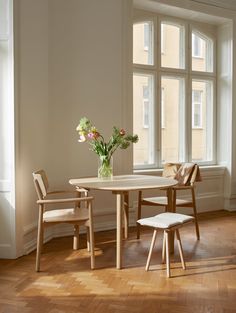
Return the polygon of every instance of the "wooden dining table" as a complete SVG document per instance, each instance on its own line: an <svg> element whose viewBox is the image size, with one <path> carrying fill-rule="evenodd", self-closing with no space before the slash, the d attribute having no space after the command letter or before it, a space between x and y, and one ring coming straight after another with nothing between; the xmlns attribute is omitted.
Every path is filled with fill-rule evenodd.
<svg viewBox="0 0 236 313"><path fill-rule="evenodd" d="M122 266L122 213L124 209L125 202L124 200L128 193L132 191L148 190L153 189L159 189L163 188L167 189L168 205L168 211L172 212L173 208L172 187L177 184L177 181L173 179L156 176L148 175L134 175L124 175L114 176L110 179L101 179L97 177L80 178L70 179L69 183L74 186L84 188L88 190L97 190L110 191L116 195L116 218L117 222L116 227L116 268L121 270Z"/></svg>

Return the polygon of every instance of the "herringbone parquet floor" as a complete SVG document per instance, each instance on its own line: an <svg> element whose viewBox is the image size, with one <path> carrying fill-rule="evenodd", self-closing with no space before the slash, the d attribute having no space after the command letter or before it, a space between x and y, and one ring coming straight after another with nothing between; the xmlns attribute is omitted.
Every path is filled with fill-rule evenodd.
<svg viewBox="0 0 236 313"><path fill-rule="evenodd" d="M72 251L72 237L54 239L45 245L41 261L41 273L35 273L35 252L15 260L0 260L0 313L42 313L142 313L236 313L236 213L221 212L205 213L200 216L200 223L201 241L197 242L193 224L187 225L181 230L181 234L187 269L183 272L179 258L178 253L171 259L172 278L166 278L165 266L161 264L161 234L159 234L157 245L151 263L150 271L146 273L144 269L152 233L151 230L144 230L140 240L136 240L135 229L131 229L129 239L124 242L124 270L115 270L115 231L99 232L95 234L96 246L96 269L91 272L89 255L85 247L85 238L82 238L81 244L82 250Z"/></svg>

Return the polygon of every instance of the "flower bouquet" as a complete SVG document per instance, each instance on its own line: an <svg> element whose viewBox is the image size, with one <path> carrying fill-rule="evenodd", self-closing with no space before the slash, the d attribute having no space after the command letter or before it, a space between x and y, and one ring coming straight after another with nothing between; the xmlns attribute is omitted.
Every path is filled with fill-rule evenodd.
<svg viewBox="0 0 236 313"><path fill-rule="evenodd" d="M138 135L125 134L127 133L123 128L119 128L114 126L113 129L112 134L108 142L105 142L104 138L101 134L91 122L88 118L84 117L80 119L79 124L76 129L79 134L79 142L87 142L91 145L91 150L95 152L99 156L100 164L98 171L98 178L111 178L113 174L112 161L112 156L118 148L123 149L127 149L131 143L138 143Z"/></svg>

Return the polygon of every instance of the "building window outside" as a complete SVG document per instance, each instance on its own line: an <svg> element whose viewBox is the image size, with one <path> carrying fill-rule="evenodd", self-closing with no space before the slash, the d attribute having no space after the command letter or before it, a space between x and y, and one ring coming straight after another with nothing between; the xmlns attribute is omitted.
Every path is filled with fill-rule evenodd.
<svg viewBox="0 0 236 313"><path fill-rule="evenodd" d="M165 128L165 107L164 96L165 98L164 93L164 88L161 88L161 128Z"/></svg>
<svg viewBox="0 0 236 313"><path fill-rule="evenodd" d="M202 49L203 44L202 41L203 41L200 37L193 33L192 36L192 56L195 57L201 58L203 56Z"/></svg>
<svg viewBox="0 0 236 313"><path fill-rule="evenodd" d="M143 126L144 128L148 128L149 126L149 90L148 86L143 86Z"/></svg>
<svg viewBox="0 0 236 313"><path fill-rule="evenodd" d="M150 40L150 36L149 23L144 23L144 50L148 51L149 50Z"/></svg>
<svg viewBox="0 0 236 313"><path fill-rule="evenodd" d="M195 128L201 128L202 126L202 91L200 90L193 90L192 93L192 127Z"/></svg>
<svg viewBox="0 0 236 313"><path fill-rule="evenodd" d="M215 135L214 131L215 119L214 115L215 101L213 96L215 92L216 70L213 66L215 53L215 47L214 40L208 32L197 27L184 20L165 17L164 19L157 15L148 21L144 19L143 24L152 25L152 28L141 28L142 22L134 23L134 74L134 83L133 87L134 107L133 116L134 132L139 134L140 140L139 145L134 145L134 169L161 168L164 162L185 162L196 161L200 164L215 164L214 146ZM147 51L152 56L152 63L142 62L144 58L141 51L135 50L138 45L139 38L144 38L144 31L147 38L157 38L157 44L154 50L153 40ZM156 88L147 88L148 84L142 85L142 94L138 82L142 76L152 80L151 86ZM142 122L138 123L138 114L142 102ZM190 49L187 49L188 43L186 38L192 38ZM163 55L163 39L165 43L165 52ZM149 129L147 133L143 132L145 128ZM187 61L192 58L192 63ZM142 98L139 101L139 94Z"/></svg>

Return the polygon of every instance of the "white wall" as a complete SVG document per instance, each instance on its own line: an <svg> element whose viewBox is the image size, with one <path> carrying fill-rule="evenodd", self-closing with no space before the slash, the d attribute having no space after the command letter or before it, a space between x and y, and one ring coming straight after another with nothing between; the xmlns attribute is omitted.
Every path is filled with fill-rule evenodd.
<svg viewBox="0 0 236 313"><path fill-rule="evenodd" d="M131 23L132 1L116 0L69 0L21 0L15 2L16 55L17 75L16 79L18 95L17 101L18 111L17 125L18 129L17 146L17 196L18 228L17 232L18 256L35 248L36 238L37 215L36 196L33 186L32 171L43 168L47 171L51 187L64 188L70 188L68 182L69 178L90 175L97 175L97 159L95 154L89 150L88 144L81 144L77 142L78 136L75 129L81 117L86 116L92 120L105 137L110 136L113 125L127 128L132 132L131 111L131 84L131 72L127 76L127 68L131 67L131 57L127 60L126 37L131 30L126 28ZM104 214L103 218L98 217L97 230L105 225L109 228L109 220L114 213L114 197L108 192L104 199L104 195L97 195L95 211L100 215ZM126 151L118 152L114 158L116 174L132 170L132 149ZM55 235L70 232L72 228L66 228L47 233L48 238Z"/></svg>

